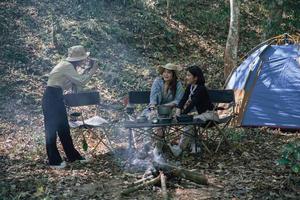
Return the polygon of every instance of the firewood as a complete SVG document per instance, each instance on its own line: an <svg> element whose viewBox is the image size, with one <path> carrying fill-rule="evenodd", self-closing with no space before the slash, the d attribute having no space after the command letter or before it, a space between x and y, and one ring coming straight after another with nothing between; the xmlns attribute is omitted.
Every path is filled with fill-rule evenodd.
<svg viewBox="0 0 300 200"><path fill-rule="evenodd" d="M166 163L159 163L155 161L153 163L155 167L162 170L166 172L167 171L171 172L176 176L189 180L198 184L207 185L208 185L208 180L205 176L200 174L196 172L191 171L186 169L177 167Z"/></svg>
<svg viewBox="0 0 300 200"><path fill-rule="evenodd" d="M121 192L121 195L125 196L129 194L145 187L153 185L157 183L159 183L160 179L161 179L159 174L158 176L153 179L142 183L143 184L138 185L128 188L125 190Z"/></svg>
<svg viewBox="0 0 300 200"><path fill-rule="evenodd" d="M166 177L163 172L164 171L160 171L161 184L162 192L162 196L164 200L168 200L169 199L168 196L166 185Z"/></svg>
<svg viewBox="0 0 300 200"><path fill-rule="evenodd" d="M146 177L138 180L130 184L129 187L135 186L150 180L153 179L153 175Z"/></svg>

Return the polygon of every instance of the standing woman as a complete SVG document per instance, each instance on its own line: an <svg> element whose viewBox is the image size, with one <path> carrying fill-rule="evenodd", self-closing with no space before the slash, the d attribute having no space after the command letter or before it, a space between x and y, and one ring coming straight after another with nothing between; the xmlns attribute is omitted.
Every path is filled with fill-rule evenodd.
<svg viewBox="0 0 300 200"><path fill-rule="evenodd" d="M48 80L46 89L43 96L42 103L46 136L46 149L50 167L60 169L58 168L63 168L67 165L62 159L59 153L56 143L57 135L58 135L61 142L68 161L72 162L76 160L86 161L75 148L70 133L70 127L69 127L66 109L63 98L63 90L69 89L73 86L81 88L87 83L98 68L97 64L90 62L90 67L82 74L78 74L76 68L86 62L90 52L86 52L83 46L79 45L78 46L74 46L68 49L68 57L55 66L50 73Z"/></svg>
<svg viewBox="0 0 300 200"><path fill-rule="evenodd" d="M172 63L167 64L159 67L158 71L160 75L154 81L151 88L150 97L150 103L147 109L142 114L146 116L151 119L153 117L157 115L157 107L161 105L167 106L173 108L177 106L183 95L184 90L182 84L178 79L178 73L181 69L181 67ZM149 148L151 141L147 136L144 140L144 147L142 152L141 152L139 157L145 157ZM161 154L162 149L163 145L161 141L156 141L154 152L155 156ZM161 129L156 129L157 135L162 136Z"/></svg>
<svg viewBox="0 0 300 200"><path fill-rule="evenodd" d="M218 116L213 112L213 105L209 97L207 89L205 85L205 81L203 73L199 66L195 65L187 67L186 78L187 87L183 97L179 103L176 109L176 115L178 116L182 114L187 114L191 112L196 109L198 114L193 118L198 118L204 121L211 120L218 120ZM186 149L190 143L192 138L190 136L183 134L181 138L180 142L178 146L173 146L171 149L174 155L177 156L181 154L182 150ZM191 133L192 127L187 127L185 131ZM192 136L192 133L188 134Z"/></svg>

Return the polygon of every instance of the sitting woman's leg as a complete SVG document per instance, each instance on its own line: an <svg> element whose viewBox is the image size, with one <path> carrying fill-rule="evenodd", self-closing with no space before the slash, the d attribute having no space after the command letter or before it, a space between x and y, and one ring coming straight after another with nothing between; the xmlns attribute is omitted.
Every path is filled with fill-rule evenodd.
<svg viewBox="0 0 300 200"><path fill-rule="evenodd" d="M154 157L159 156L162 154L162 150L164 145L163 140L163 129L161 128L156 128L155 131L154 135L155 134L156 134L154 144L154 148L153 153Z"/></svg>
<svg viewBox="0 0 300 200"><path fill-rule="evenodd" d="M191 148L192 152L196 152L195 145L196 147L195 142L196 138L195 137L195 133L193 127L194 126L186 126L184 129L184 133L182 134L178 145L176 145L170 146L171 152L172 150L173 155L177 157L178 156L184 151L190 150L188 149Z"/></svg>

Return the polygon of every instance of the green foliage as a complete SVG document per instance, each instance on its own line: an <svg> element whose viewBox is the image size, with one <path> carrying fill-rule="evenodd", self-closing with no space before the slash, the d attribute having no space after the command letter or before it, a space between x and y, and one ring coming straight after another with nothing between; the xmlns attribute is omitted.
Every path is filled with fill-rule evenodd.
<svg viewBox="0 0 300 200"><path fill-rule="evenodd" d="M300 26L300 1L290 0L274 1L262 0L262 7L264 7L266 18L263 22L264 24L264 30L265 34L269 37L287 32L291 34L294 34Z"/></svg>
<svg viewBox="0 0 300 200"><path fill-rule="evenodd" d="M281 158L276 161L278 165L282 165L291 169L291 171L297 174L300 174L300 142L292 142L294 143L289 143L283 146L283 150L282 153Z"/></svg>
<svg viewBox="0 0 300 200"><path fill-rule="evenodd" d="M87 151L88 149L88 145L86 140L85 137L83 137L82 142L82 147L84 151Z"/></svg>

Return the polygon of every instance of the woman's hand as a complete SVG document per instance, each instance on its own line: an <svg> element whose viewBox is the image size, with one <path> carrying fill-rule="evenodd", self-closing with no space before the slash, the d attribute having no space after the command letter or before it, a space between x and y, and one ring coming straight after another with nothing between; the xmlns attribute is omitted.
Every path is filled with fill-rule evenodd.
<svg viewBox="0 0 300 200"><path fill-rule="evenodd" d="M154 119L152 118L157 117L157 111L155 110L151 110L149 115L150 119Z"/></svg>
<svg viewBox="0 0 300 200"><path fill-rule="evenodd" d="M172 108L176 106L176 104L171 102L170 103L162 104L163 106L172 107Z"/></svg>
<svg viewBox="0 0 300 200"><path fill-rule="evenodd" d="M94 67L94 65L97 65L99 61L98 59L94 58L88 58L88 64L90 67Z"/></svg>
<svg viewBox="0 0 300 200"><path fill-rule="evenodd" d="M181 109L177 108L176 107L175 116L180 116L181 112Z"/></svg>

